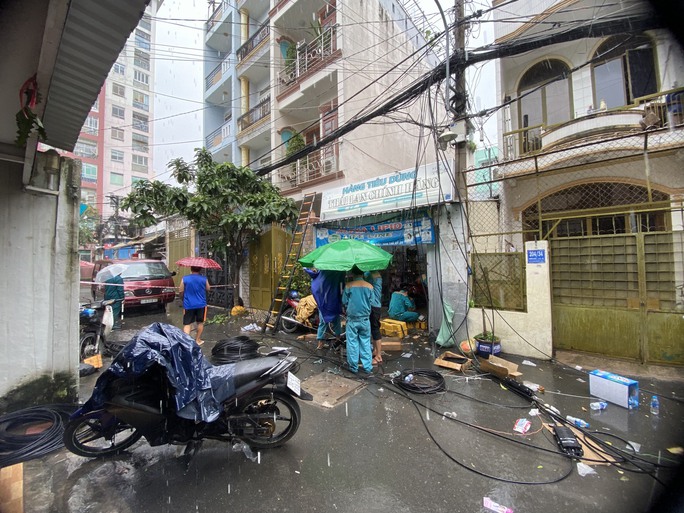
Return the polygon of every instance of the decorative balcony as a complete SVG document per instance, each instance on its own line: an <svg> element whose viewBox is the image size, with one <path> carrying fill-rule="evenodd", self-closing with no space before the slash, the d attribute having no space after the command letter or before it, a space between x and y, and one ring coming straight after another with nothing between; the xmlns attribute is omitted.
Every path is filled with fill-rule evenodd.
<svg viewBox="0 0 684 513"><path fill-rule="evenodd" d="M321 68L334 59L337 48L337 32L338 28L335 24L334 26L326 27L321 34L309 43L301 42L297 43L296 56L292 62L286 63L285 67L279 74L279 93L283 92L298 82L301 78L314 71Z"/></svg>
<svg viewBox="0 0 684 513"><path fill-rule="evenodd" d="M675 126L684 123L684 87L640 98L632 105L610 110L598 109L576 114L576 118L554 126L537 125L507 132L503 136L503 160L508 161L552 149L565 147L603 138L613 137L619 133L638 133L646 129Z"/></svg>
<svg viewBox="0 0 684 513"><path fill-rule="evenodd" d="M284 191L298 187L317 179L336 174L339 170L338 155L338 143L331 143L331 144L313 152L296 162L280 168L274 176L274 182L280 189Z"/></svg>
<svg viewBox="0 0 684 513"><path fill-rule="evenodd" d="M206 23L206 32L209 32L221 22L225 14L228 10L228 1L220 1L215 4L216 6L214 10Z"/></svg>
<svg viewBox="0 0 684 513"><path fill-rule="evenodd" d="M205 138L205 146L207 150L212 151L219 149L225 145L231 137L232 133L232 117L226 120L223 125L214 131Z"/></svg>
<svg viewBox="0 0 684 513"><path fill-rule="evenodd" d="M236 52L238 64L241 64L252 51L258 47L260 43L268 38L270 34L270 26L268 21L263 25L241 46L240 46Z"/></svg>
<svg viewBox="0 0 684 513"><path fill-rule="evenodd" d="M271 112L271 102L270 95L243 115L239 117L237 123L239 132L243 132L254 125L259 121L269 116Z"/></svg>

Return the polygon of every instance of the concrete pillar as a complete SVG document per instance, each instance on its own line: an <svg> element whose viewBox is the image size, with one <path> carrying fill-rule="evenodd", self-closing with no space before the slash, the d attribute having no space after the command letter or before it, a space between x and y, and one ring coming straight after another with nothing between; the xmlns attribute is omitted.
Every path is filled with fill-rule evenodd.
<svg viewBox="0 0 684 513"><path fill-rule="evenodd" d="M248 165L250 161L250 151L249 147L245 146L241 146L240 148L241 152L241 166L243 167Z"/></svg>
<svg viewBox="0 0 684 513"><path fill-rule="evenodd" d="M249 13L247 9L243 8L239 10L240 17L241 31L241 45L247 42L249 38Z"/></svg>
<svg viewBox="0 0 684 513"><path fill-rule="evenodd" d="M250 107L249 95L250 93L250 85L249 80L245 77L240 77L241 95L241 115L243 115L249 111Z"/></svg>
<svg viewBox="0 0 684 513"><path fill-rule="evenodd" d="M534 346L548 355L552 354L552 317L551 282L549 245L548 241L530 241L525 243L526 275L527 299L527 312L528 316L526 330L526 339ZM538 356L537 353L530 356Z"/></svg>

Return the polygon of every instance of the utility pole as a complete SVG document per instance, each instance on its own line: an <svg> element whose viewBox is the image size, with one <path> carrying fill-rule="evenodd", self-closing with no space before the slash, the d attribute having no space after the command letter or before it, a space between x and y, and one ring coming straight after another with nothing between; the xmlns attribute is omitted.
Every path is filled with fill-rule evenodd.
<svg viewBox="0 0 684 513"><path fill-rule="evenodd" d="M115 211L113 219L114 219L114 230L115 246L119 241L119 217L120 203L121 197L113 194L107 196L110 201L110 205Z"/></svg>
<svg viewBox="0 0 684 513"><path fill-rule="evenodd" d="M467 99L465 83L465 66L457 66L455 69L455 75L453 83L453 90L448 92L451 95L449 99L449 108L453 116L457 119L461 118L464 125L463 130L467 137L468 130L467 123L464 118L466 113L467 105ZM460 188L459 191L462 205L467 199L467 195L466 178L463 172L466 166L466 141L460 142L457 139L456 146L454 168L455 175L457 179L455 186ZM464 9L463 0L455 0L455 12L456 22L454 30L456 52L460 52L464 57L464 63L466 54L465 45L465 26L463 22L464 16Z"/></svg>

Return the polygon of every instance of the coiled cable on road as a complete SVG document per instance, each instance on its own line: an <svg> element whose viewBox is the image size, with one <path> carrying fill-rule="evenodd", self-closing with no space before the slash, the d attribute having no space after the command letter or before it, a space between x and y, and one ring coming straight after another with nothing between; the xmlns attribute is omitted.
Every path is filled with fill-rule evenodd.
<svg viewBox="0 0 684 513"><path fill-rule="evenodd" d="M38 458L63 447L63 437L64 427L70 415L76 408L71 405L46 405L19 410L0 417L0 467L4 467ZM28 432L37 428L41 430L37 432Z"/></svg>
<svg viewBox="0 0 684 513"><path fill-rule="evenodd" d="M240 335L219 341L212 349L212 363L219 365L237 362L261 357L258 351L260 347L258 343L247 336L243 335Z"/></svg>
<svg viewBox="0 0 684 513"><path fill-rule="evenodd" d="M432 394L446 391L446 385L444 377L438 372L432 369L408 369L401 371L400 375L393 380L396 385L409 392L417 394Z"/></svg>

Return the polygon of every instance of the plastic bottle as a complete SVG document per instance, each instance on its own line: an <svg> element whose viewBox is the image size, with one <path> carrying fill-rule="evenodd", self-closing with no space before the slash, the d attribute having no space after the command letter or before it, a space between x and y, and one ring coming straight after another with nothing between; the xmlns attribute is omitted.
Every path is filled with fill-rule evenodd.
<svg viewBox="0 0 684 513"><path fill-rule="evenodd" d="M658 397L655 395L651 397L650 408L650 413L653 415L659 415L659 401Z"/></svg>
<svg viewBox="0 0 684 513"><path fill-rule="evenodd" d="M581 419L574 417L568 415L566 418L568 421L577 427L583 428L587 428L589 427L589 423Z"/></svg>
<svg viewBox="0 0 684 513"><path fill-rule="evenodd" d="M597 402L594 402L590 403L590 408L593 410L602 410L606 409L607 405L607 402L601 401Z"/></svg>

